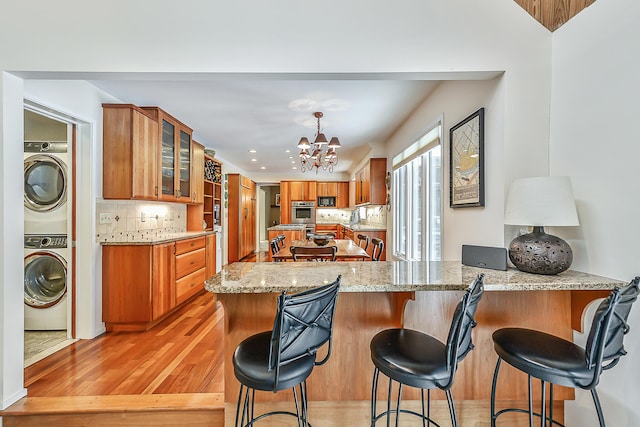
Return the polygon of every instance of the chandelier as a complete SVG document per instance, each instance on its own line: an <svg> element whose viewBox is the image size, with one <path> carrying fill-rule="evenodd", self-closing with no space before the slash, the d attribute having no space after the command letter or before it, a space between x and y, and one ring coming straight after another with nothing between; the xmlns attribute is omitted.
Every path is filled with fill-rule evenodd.
<svg viewBox="0 0 640 427"><path fill-rule="evenodd" d="M320 130L320 120L323 116L323 112L316 112L312 115L317 118L317 133L314 142L310 143L306 137L301 138L297 146L300 151L299 155L301 163L301 168L302 172L315 168L317 173L320 168L333 172L333 168L338 162L338 158L336 150L341 147L340 143L337 137L333 137L328 142L325 135Z"/></svg>

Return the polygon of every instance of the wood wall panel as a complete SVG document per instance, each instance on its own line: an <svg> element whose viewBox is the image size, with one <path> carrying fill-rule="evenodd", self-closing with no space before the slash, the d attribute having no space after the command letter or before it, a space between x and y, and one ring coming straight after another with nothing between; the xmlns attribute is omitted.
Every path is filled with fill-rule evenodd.
<svg viewBox="0 0 640 427"><path fill-rule="evenodd" d="M530 15L552 32L557 29L572 18L578 13L596 1L594 0L515 0L517 4L527 11Z"/></svg>

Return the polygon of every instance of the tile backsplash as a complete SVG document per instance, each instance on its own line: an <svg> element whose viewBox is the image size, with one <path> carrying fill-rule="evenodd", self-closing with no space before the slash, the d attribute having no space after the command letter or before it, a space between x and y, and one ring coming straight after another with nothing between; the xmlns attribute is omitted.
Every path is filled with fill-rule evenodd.
<svg viewBox="0 0 640 427"><path fill-rule="evenodd" d="M386 227L387 223L386 212L386 207L383 205L375 205L371 206L361 207L360 218L360 224L379 227Z"/></svg>
<svg viewBox="0 0 640 427"><path fill-rule="evenodd" d="M177 233L182 233L186 231L186 205L175 203L166 203L143 201L121 200L110 200L98 199L96 206L97 242L129 242L152 241L167 235Z"/></svg>
<svg viewBox="0 0 640 427"><path fill-rule="evenodd" d="M317 208L316 211L316 221L322 223L349 223L350 218L351 214L351 210L346 209L326 208Z"/></svg>

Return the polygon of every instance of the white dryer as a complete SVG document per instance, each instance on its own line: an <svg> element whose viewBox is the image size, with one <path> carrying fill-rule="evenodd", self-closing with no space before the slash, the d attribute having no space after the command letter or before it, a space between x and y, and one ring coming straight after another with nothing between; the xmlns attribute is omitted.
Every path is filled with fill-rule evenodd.
<svg viewBox="0 0 640 427"><path fill-rule="evenodd" d="M25 314L24 325L24 330L63 330L68 329L68 278L67 274L68 270L69 250L67 236L63 235L48 234L46 235L25 235L24 242L25 253L24 260L24 310Z"/></svg>
<svg viewBox="0 0 640 427"><path fill-rule="evenodd" d="M68 171L68 163L69 157L67 141L24 141L24 204L25 234L68 234L69 207L68 198L71 183Z"/></svg>

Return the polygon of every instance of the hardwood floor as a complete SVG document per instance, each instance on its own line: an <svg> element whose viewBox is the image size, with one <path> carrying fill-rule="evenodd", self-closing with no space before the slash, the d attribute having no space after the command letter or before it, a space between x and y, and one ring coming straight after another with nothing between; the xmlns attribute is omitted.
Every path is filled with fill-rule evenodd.
<svg viewBox="0 0 640 427"><path fill-rule="evenodd" d="M25 385L29 395L1 413L3 427L28 426L214 426L233 425L235 406L224 402L224 371L221 346L224 330L223 307L207 292L197 296L176 312L147 332L112 332L91 340L80 340L25 369ZM349 402L316 402L312 396L309 404L310 416L315 427L368 426L369 401ZM484 427L490 425L489 402L481 401L456 402L460 427ZM446 404L442 401L435 401L433 414L443 427L450 425ZM506 416L500 419L499 427L528 426L527 416ZM258 423L265 426L296 426L291 417L273 417ZM266 253L257 253L243 260L249 262L267 260ZM269 403L269 410L277 409L272 405L282 405L284 410L292 410L290 402ZM410 418L401 417L402 426L423 425ZM416 402L403 402L403 407L415 406ZM557 408L555 413L560 415L563 408ZM257 411L261 411L264 404L258 404Z"/></svg>

